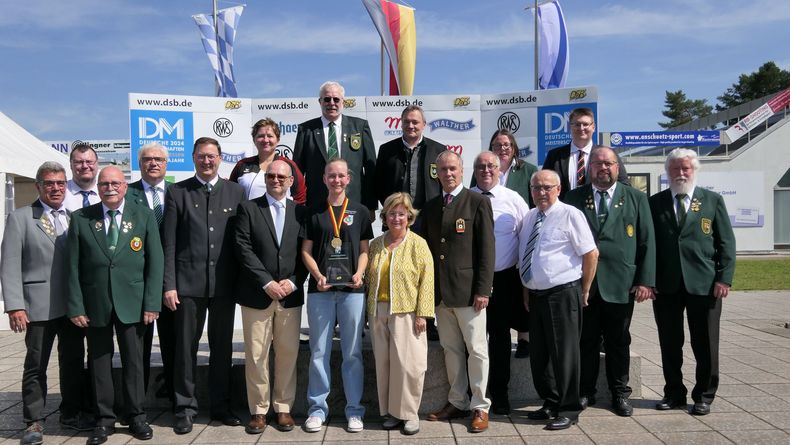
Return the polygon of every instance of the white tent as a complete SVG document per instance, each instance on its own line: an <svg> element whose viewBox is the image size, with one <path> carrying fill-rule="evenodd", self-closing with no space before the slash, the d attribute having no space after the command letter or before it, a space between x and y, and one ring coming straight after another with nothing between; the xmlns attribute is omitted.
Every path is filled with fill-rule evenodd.
<svg viewBox="0 0 790 445"><path fill-rule="evenodd" d="M29 184L34 180L38 167L46 161L55 161L61 163L66 170L68 176L70 176L69 161L68 156L58 152L31 134L0 111L0 216L0 242L4 231L5 221L5 215L14 209L15 180L22 179ZM0 330L8 329L7 317L2 316L0 320ZM28 204L31 202L21 202L19 206Z"/></svg>

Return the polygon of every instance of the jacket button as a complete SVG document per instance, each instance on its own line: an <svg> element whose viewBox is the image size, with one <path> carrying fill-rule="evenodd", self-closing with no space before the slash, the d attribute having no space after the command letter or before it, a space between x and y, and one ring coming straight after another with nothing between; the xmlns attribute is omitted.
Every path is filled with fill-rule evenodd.
<svg viewBox="0 0 790 445"><path fill-rule="evenodd" d="M209 231L212 231L213 233L214 229L213 227L209 227Z"/></svg>
<svg viewBox="0 0 790 445"><path fill-rule="evenodd" d="M444 258L444 255L440 255L440 260L444 260L445 256Z"/></svg>
<svg viewBox="0 0 790 445"><path fill-rule="evenodd" d="M441 238L440 242L443 243L445 242L445 238Z"/></svg>
<svg viewBox="0 0 790 445"><path fill-rule="evenodd" d="M208 214L213 214L213 212L214 211L210 210L209 209Z"/></svg>

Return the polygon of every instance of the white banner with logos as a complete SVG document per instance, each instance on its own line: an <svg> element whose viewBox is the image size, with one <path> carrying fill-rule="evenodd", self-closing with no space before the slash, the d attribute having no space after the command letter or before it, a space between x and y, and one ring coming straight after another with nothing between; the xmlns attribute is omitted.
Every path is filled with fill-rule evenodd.
<svg viewBox="0 0 790 445"><path fill-rule="evenodd" d="M109 165L114 165L118 167L128 176L131 168L130 151L130 144L129 140L77 140L73 141L43 141L57 151L68 155L73 147L79 144L88 144L96 151L98 158L99 166L102 167ZM68 169L70 167L64 164L64 168Z"/></svg>
<svg viewBox="0 0 790 445"><path fill-rule="evenodd" d="M520 149L519 156L535 164L541 164L548 149L570 142L569 112L578 107L590 107L597 116L597 87L578 87L572 88L486 95L360 96L345 97L343 114L368 119L376 147L401 135L400 118L402 110L409 105L418 105L423 108L427 122L424 135L445 145L463 156L467 184L471 177L474 157L482 150L487 149L492 133L499 128L507 129L514 133ZM256 154L250 131L253 123L267 116L279 124L281 133L279 153L291 158L298 125L321 114L318 99L314 97L258 99L206 97L129 93L131 165L132 179L139 179L138 149L147 142L159 142L169 150L168 175L178 180L191 176L194 171L191 155L194 140L206 135L221 141L223 162L219 174L226 178L239 159Z"/></svg>

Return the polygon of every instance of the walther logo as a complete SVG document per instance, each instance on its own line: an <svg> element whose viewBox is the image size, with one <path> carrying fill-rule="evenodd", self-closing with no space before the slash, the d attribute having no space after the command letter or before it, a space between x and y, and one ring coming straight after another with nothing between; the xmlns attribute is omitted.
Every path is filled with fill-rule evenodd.
<svg viewBox="0 0 790 445"><path fill-rule="evenodd" d="M457 107L467 106L471 104L471 100L469 96L461 96L463 97L459 97L455 98L454 102L454 106Z"/></svg>
<svg viewBox="0 0 790 445"><path fill-rule="evenodd" d="M228 110L233 110L241 108L241 100L229 100L225 102L225 109Z"/></svg>
<svg viewBox="0 0 790 445"><path fill-rule="evenodd" d="M571 90L569 93L569 100L578 100L583 99L587 96L587 92L586 89L578 89L576 90Z"/></svg>

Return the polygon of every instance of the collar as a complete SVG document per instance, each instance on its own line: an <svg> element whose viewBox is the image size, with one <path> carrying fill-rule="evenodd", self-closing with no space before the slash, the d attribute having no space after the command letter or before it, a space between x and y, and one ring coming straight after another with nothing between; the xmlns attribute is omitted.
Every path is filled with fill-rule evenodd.
<svg viewBox="0 0 790 445"><path fill-rule="evenodd" d="M53 210L61 211L65 212L65 208L61 203L61 207L59 209L55 209L46 204L44 201L39 198L38 200L41 205L43 209L43 212L50 215Z"/></svg>
<svg viewBox="0 0 790 445"><path fill-rule="evenodd" d="M689 199L689 200L693 198L696 188L696 186L693 186L687 195L687 199ZM677 193L675 193L670 190L672 195L673 200L676 199Z"/></svg>
<svg viewBox="0 0 790 445"><path fill-rule="evenodd" d="M286 201L287 197L284 196L282 199L278 200L273 197L267 192L264 194L270 207L272 207L273 206L275 202L281 202L284 209L286 206Z"/></svg>
<svg viewBox="0 0 790 445"><path fill-rule="evenodd" d="M587 155L589 155L593 145L592 139L588 144L583 147L578 147L574 144L576 143L571 142L571 149L572 147L571 153L582 151L583 152Z"/></svg>
<svg viewBox="0 0 790 445"><path fill-rule="evenodd" d="M497 183L490 189L486 191L494 198L498 196L498 193L502 190L503 186ZM480 187L476 185L476 186L471 188L470 190L477 192L482 194L484 192Z"/></svg>
<svg viewBox="0 0 790 445"><path fill-rule="evenodd" d="M594 191L597 192L607 192L608 194L609 200L610 198L611 200L614 195L615 190L617 186L617 181L615 181L615 182L610 188L603 190L599 189L593 185L592 186Z"/></svg>
<svg viewBox="0 0 790 445"><path fill-rule="evenodd" d="M126 199L124 199L116 210L122 215L124 214L125 200ZM102 215L105 216L110 209L103 203L101 203L103 211Z"/></svg>
<svg viewBox="0 0 790 445"><path fill-rule="evenodd" d="M334 122L337 128L342 128L342 121L343 117L342 114L334 121L330 121L326 119L322 114L320 118L322 122L322 126L324 127L328 127L330 122Z"/></svg>
<svg viewBox="0 0 790 445"><path fill-rule="evenodd" d="M213 188L217 183L219 179L219 175L217 175L212 179L209 181L205 181L196 174L195 177L201 184L201 185L205 185L207 182L211 184Z"/></svg>
<svg viewBox="0 0 790 445"><path fill-rule="evenodd" d="M67 189L72 195L76 195L83 191L88 191L94 194L98 195L98 188L95 182L90 189L83 189L72 180L67 181Z"/></svg>
<svg viewBox="0 0 790 445"><path fill-rule="evenodd" d="M404 146L405 147L411 150L413 150L422 144L424 139L423 135L421 135L419 140L418 141L414 146L410 146L406 140L404 139L406 138L402 138L402 142Z"/></svg>
<svg viewBox="0 0 790 445"><path fill-rule="evenodd" d="M458 194L462 191L464 187L463 184L459 184L455 189L450 192L449 194L453 195L454 198L458 196ZM442 197L446 196L448 193L445 193L443 190L442 195Z"/></svg>
<svg viewBox="0 0 790 445"><path fill-rule="evenodd" d="M145 180L141 179L141 181L144 187L144 190L147 192L154 188L154 187L158 187L164 190L164 184L165 180L163 179L158 183L154 185L147 183Z"/></svg>

